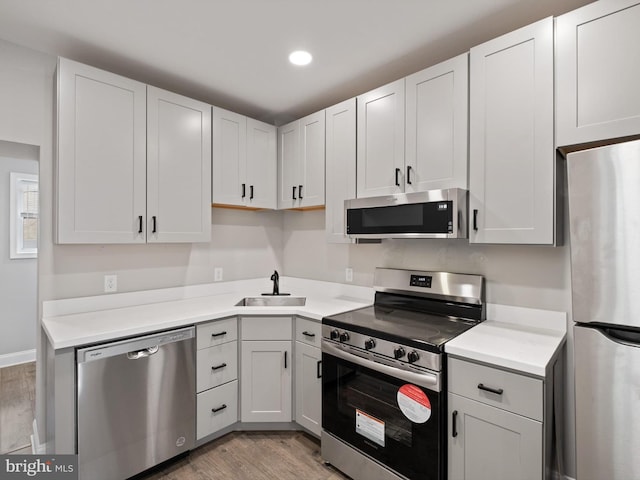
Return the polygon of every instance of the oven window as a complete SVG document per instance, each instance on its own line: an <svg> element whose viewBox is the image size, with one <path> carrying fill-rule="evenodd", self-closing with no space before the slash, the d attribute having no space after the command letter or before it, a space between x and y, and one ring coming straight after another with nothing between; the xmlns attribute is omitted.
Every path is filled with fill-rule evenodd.
<svg viewBox="0 0 640 480"><path fill-rule="evenodd" d="M393 470L409 478L418 478L428 480L442 480L445 470L445 417L444 394L411 385L411 388L420 388L422 394L428 398L431 410L429 418L421 423L413 422L403 413L398 404L398 394L407 382L323 353L322 415L323 429L342 441L363 452Z"/></svg>

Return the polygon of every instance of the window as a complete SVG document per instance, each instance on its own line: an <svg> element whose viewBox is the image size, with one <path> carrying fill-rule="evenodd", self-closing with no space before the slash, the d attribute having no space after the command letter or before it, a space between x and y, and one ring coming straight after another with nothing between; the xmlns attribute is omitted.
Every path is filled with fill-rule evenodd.
<svg viewBox="0 0 640 480"><path fill-rule="evenodd" d="M12 172L10 178L10 258L14 259L27 258L37 258L38 221L39 200L38 189L38 175Z"/></svg>

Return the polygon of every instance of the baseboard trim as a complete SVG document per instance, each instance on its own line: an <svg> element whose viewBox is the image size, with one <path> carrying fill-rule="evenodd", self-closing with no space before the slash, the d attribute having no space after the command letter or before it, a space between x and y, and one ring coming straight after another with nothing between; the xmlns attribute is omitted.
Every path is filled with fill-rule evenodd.
<svg viewBox="0 0 640 480"><path fill-rule="evenodd" d="M24 363L32 362L36 360L36 349L31 349L33 350L28 350L6 354L0 355L0 368L16 365Z"/></svg>

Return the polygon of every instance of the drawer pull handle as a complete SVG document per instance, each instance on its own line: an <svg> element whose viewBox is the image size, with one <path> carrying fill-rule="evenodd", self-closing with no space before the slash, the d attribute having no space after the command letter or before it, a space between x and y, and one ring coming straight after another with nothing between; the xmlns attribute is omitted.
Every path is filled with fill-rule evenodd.
<svg viewBox="0 0 640 480"><path fill-rule="evenodd" d="M503 390L502 388L496 389L489 387L485 386L481 383L479 383L477 387L478 389L492 393L496 394L497 395L501 395L503 394Z"/></svg>
<svg viewBox="0 0 640 480"><path fill-rule="evenodd" d="M314 336L315 338L315 333L312 333L307 331L303 331L302 334L302 335L313 338Z"/></svg>
<svg viewBox="0 0 640 480"><path fill-rule="evenodd" d="M227 332L226 331L222 331L224 332L215 333L214 332L211 336L215 338L216 337L222 336L227 334Z"/></svg>
<svg viewBox="0 0 640 480"><path fill-rule="evenodd" d="M220 407L216 408L212 408L212 413L216 413L223 410L227 408L227 406L226 404L222 404Z"/></svg>
<svg viewBox="0 0 640 480"><path fill-rule="evenodd" d="M227 365L226 363L222 363L222 364L215 366L213 366L211 367L212 371L218 370L226 367Z"/></svg>
<svg viewBox="0 0 640 480"><path fill-rule="evenodd" d="M458 433L456 429L456 421L458 413L457 409L452 412L452 437L457 437Z"/></svg>

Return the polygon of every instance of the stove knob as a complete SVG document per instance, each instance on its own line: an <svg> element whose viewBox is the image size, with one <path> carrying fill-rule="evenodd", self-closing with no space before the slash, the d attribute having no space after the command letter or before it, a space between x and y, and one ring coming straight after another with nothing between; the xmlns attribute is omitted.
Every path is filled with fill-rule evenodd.
<svg viewBox="0 0 640 480"><path fill-rule="evenodd" d="M340 334L338 330L336 329L332 329L330 333L330 339L332 340L336 340L339 338Z"/></svg>
<svg viewBox="0 0 640 480"><path fill-rule="evenodd" d="M405 355L405 351L403 347L400 346L400 347L395 348L393 352L394 353L394 357L395 359L399 359L403 357Z"/></svg>
<svg viewBox="0 0 640 480"><path fill-rule="evenodd" d="M342 332L339 338L341 342L345 342L349 340L350 336L349 336L348 332Z"/></svg>
<svg viewBox="0 0 640 480"><path fill-rule="evenodd" d="M409 363L414 363L419 360L420 357L418 353L414 350L408 353L408 359Z"/></svg>
<svg viewBox="0 0 640 480"><path fill-rule="evenodd" d="M364 345L366 350L370 350L374 348L376 345L376 343L374 339L370 338L369 339L365 341Z"/></svg>

